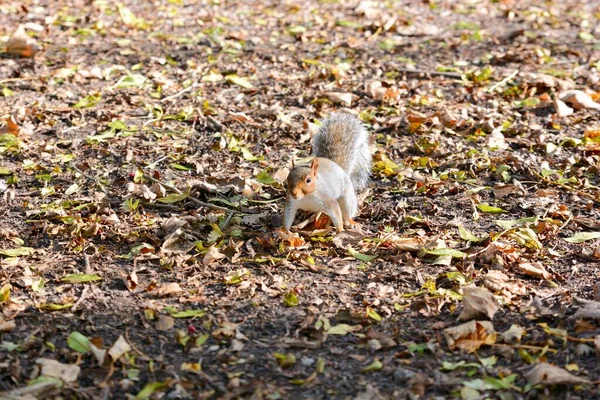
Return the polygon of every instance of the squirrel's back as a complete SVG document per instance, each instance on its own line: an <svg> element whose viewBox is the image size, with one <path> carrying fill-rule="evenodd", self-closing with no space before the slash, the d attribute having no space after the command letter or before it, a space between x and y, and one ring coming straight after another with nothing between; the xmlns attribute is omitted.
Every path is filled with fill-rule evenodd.
<svg viewBox="0 0 600 400"><path fill-rule="evenodd" d="M342 168L350 177L355 189L359 191L365 188L368 184L371 172L371 164L372 158L369 146L369 136L367 130L360 120L351 114L335 113L330 116L323 121L322 125L312 140L313 154L318 157L323 157L332 160Z"/></svg>

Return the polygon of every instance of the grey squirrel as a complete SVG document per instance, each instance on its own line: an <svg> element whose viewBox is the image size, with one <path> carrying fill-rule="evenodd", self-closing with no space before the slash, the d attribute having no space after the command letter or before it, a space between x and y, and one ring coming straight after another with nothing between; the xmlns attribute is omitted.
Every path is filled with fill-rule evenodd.
<svg viewBox="0 0 600 400"><path fill-rule="evenodd" d="M365 127L359 119L352 115L336 113L325 119L312 141L313 154L315 157L310 165L294 165L288 176L285 206L283 220L283 227L286 231L290 230L298 209L315 212L323 212L329 216L338 233L344 230L344 222L354 224L353 218L358 211L357 192L367 187L370 179L372 158L369 146L369 135Z"/></svg>

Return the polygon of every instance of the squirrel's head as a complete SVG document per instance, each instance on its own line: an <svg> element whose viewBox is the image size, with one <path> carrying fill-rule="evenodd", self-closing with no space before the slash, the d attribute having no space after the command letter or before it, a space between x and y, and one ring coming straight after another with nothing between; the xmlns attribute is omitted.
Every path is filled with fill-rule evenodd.
<svg viewBox="0 0 600 400"><path fill-rule="evenodd" d="M290 172L287 179L287 192L295 199L300 199L305 196L311 194L317 190L317 181L318 162L317 158L314 158L310 166L294 166Z"/></svg>

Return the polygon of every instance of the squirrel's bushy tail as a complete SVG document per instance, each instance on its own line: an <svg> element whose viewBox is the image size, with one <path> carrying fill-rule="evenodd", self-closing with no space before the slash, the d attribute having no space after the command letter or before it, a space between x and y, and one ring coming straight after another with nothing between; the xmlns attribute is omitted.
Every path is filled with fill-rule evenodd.
<svg viewBox="0 0 600 400"><path fill-rule="evenodd" d="M351 114L335 113L324 120L319 130L312 140L313 152L315 156L327 158L338 164L350 177L356 191L364 189L368 184L370 179L372 158L369 146L369 134L365 127L360 120Z"/></svg>

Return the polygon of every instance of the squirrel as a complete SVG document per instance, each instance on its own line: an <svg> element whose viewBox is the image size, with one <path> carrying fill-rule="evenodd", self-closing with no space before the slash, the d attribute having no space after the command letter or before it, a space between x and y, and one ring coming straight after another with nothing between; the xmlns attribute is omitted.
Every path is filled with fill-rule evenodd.
<svg viewBox="0 0 600 400"><path fill-rule="evenodd" d="M315 157L310 165L294 165L287 178L287 187L283 221L284 230L289 231L294 221L297 209L315 212L323 212L329 216L338 233L344 230L344 221L354 225L353 218L358 210L357 192L367 187L370 179L372 158L369 146L369 135L365 127L359 119L349 114L335 113L325 119L312 141L313 154Z"/></svg>

